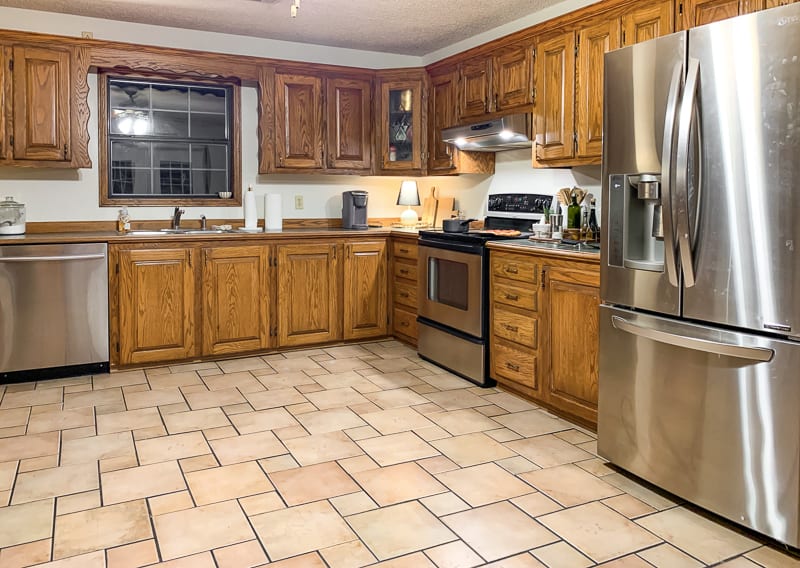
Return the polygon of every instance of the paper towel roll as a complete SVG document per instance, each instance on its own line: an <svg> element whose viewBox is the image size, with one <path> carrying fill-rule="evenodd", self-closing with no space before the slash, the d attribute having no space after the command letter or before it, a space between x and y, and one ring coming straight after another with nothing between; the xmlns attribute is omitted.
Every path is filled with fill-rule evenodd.
<svg viewBox="0 0 800 568"><path fill-rule="evenodd" d="M281 194L266 194L264 203L265 207L265 230L282 230L282 211Z"/></svg>
<svg viewBox="0 0 800 568"><path fill-rule="evenodd" d="M250 189L245 193L243 207L244 205L244 225L245 229L256 229L257 227L258 214L257 210L255 192Z"/></svg>

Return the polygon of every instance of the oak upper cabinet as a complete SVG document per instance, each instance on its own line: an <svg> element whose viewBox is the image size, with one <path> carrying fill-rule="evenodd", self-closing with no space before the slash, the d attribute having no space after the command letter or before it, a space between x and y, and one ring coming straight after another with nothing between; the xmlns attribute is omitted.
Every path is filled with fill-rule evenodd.
<svg viewBox="0 0 800 568"><path fill-rule="evenodd" d="M678 16L680 29L687 29L719 21L740 15L757 11L764 8L764 0L676 0L678 7Z"/></svg>
<svg viewBox="0 0 800 568"><path fill-rule="evenodd" d="M120 365L139 364L188 358L197 355L195 325L195 295L196 283L193 265L194 249L186 247L171 247L154 249L118 250L118 284L116 288L118 307L116 315L118 319L118 359Z"/></svg>
<svg viewBox="0 0 800 568"><path fill-rule="evenodd" d="M267 247L259 245L242 246L210 247L202 249L202 287L203 355L217 355L259 350L268 348L270 333L269 319L268 260Z"/></svg>
<svg viewBox="0 0 800 568"><path fill-rule="evenodd" d="M799 0L765 0L765 9L773 8L775 7L788 5L796 2Z"/></svg>
<svg viewBox="0 0 800 568"><path fill-rule="evenodd" d="M674 0L662 0L655 2L635 3L626 9L622 16L622 46L632 45L669 34L675 31L674 20Z"/></svg>
<svg viewBox="0 0 800 568"><path fill-rule="evenodd" d="M561 162L571 160L575 157L574 136L574 110L576 45L575 32L569 31L545 36L538 42L536 54L536 86L537 94L534 112L535 119L534 166L545 165L549 162Z"/></svg>
<svg viewBox="0 0 800 568"><path fill-rule="evenodd" d="M460 89L459 110L461 120L482 116L491 112L490 108L492 72L492 58L483 56L463 62L459 67L460 80Z"/></svg>
<svg viewBox="0 0 800 568"><path fill-rule="evenodd" d="M9 49L0 44L0 165L6 157L9 138L10 135L7 129L7 120L6 116L11 108L11 80L9 66L9 62L11 57Z"/></svg>
<svg viewBox="0 0 800 568"><path fill-rule="evenodd" d="M341 322L339 260L341 245L328 243L309 243L305 244L282 244L276 246L277 269L277 334L279 347L323 343L342 339Z"/></svg>
<svg viewBox="0 0 800 568"><path fill-rule="evenodd" d="M371 166L372 139L371 100L372 82L365 79L329 78L326 81L327 135L327 167L332 169L369 170Z"/></svg>
<svg viewBox="0 0 800 568"><path fill-rule="evenodd" d="M322 78L318 76L275 73L275 120L277 169L318 169L323 167L323 131Z"/></svg>
<svg viewBox="0 0 800 568"><path fill-rule="evenodd" d="M379 96L376 121L376 156L378 173L393 175L419 175L425 173L427 147L425 130L422 125L427 125L427 99L425 95L426 78L425 71L410 71L400 74L395 71L385 74L379 73L376 90Z"/></svg>
<svg viewBox="0 0 800 568"><path fill-rule="evenodd" d="M344 244L344 263L343 286L344 293L343 334L345 340L386 336L388 331L387 298L388 289L387 274L387 249L385 240L362 242L349 242Z"/></svg>

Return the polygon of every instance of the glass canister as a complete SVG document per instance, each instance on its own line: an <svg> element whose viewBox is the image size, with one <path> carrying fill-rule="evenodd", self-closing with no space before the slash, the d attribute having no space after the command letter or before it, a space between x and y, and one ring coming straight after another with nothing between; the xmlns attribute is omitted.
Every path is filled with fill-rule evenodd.
<svg viewBox="0 0 800 568"><path fill-rule="evenodd" d="M26 212L24 204L16 202L13 197L6 197L4 201L0 201L0 234L22 234L25 232L26 218Z"/></svg>

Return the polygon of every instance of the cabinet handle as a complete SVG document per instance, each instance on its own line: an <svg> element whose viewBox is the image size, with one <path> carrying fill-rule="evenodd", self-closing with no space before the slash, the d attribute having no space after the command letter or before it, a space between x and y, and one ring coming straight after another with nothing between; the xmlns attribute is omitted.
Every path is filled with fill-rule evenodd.
<svg viewBox="0 0 800 568"><path fill-rule="evenodd" d="M508 324L503 324L504 328L509 331L514 332L518 332L519 328L517 326L513 326Z"/></svg>
<svg viewBox="0 0 800 568"><path fill-rule="evenodd" d="M403 327L407 327L409 326L409 322L405 321L401 321L403 322L400 322L400 326Z"/></svg>
<svg viewBox="0 0 800 568"><path fill-rule="evenodd" d="M486 97L484 100L484 113L487 113L488 111L488 100Z"/></svg>
<svg viewBox="0 0 800 568"><path fill-rule="evenodd" d="M279 156L278 159L279 164L282 168L283 164L283 156Z"/></svg>
<svg viewBox="0 0 800 568"><path fill-rule="evenodd" d="M496 92L494 95L494 111L498 111L500 108L499 106L498 95Z"/></svg>
<svg viewBox="0 0 800 568"><path fill-rule="evenodd" d="M399 293L399 296L403 298L409 298L409 294L405 292L401 292L403 293Z"/></svg>
<svg viewBox="0 0 800 568"><path fill-rule="evenodd" d="M518 267L515 265L507 265L503 270L507 273L514 274L518 274Z"/></svg>
<svg viewBox="0 0 800 568"><path fill-rule="evenodd" d="M68 151L68 145L65 143L63 147L64 159L67 159Z"/></svg>
<svg viewBox="0 0 800 568"><path fill-rule="evenodd" d="M406 248L401 248L398 250L402 253L406 253L406 254L410 252L410 250Z"/></svg>
<svg viewBox="0 0 800 568"><path fill-rule="evenodd" d="M406 269L401 269L400 268L399 273L405 275L409 274L409 271Z"/></svg>
<svg viewBox="0 0 800 568"><path fill-rule="evenodd" d="M506 299L512 301L517 301L519 300L519 296L506 293L505 296Z"/></svg>
<svg viewBox="0 0 800 568"><path fill-rule="evenodd" d="M542 268L541 275L541 287L544 291L545 288L546 272L544 269L543 269Z"/></svg>
<svg viewBox="0 0 800 568"><path fill-rule="evenodd" d="M509 362L506 362L505 365L508 369L513 370L511 371L519 372L519 366Z"/></svg>

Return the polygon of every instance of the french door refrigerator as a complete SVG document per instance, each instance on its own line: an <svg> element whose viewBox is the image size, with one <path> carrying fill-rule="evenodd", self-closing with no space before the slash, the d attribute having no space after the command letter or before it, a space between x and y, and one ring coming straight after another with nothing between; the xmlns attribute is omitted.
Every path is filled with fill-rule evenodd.
<svg viewBox="0 0 800 568"><path fill-rule="evenodd" d="M800 226L800 77L800 5L795 4L704 26L606 54L603 168L603 215L598 446L601 455L622 468L697 505L795 547L800 545Z"/></svg>

